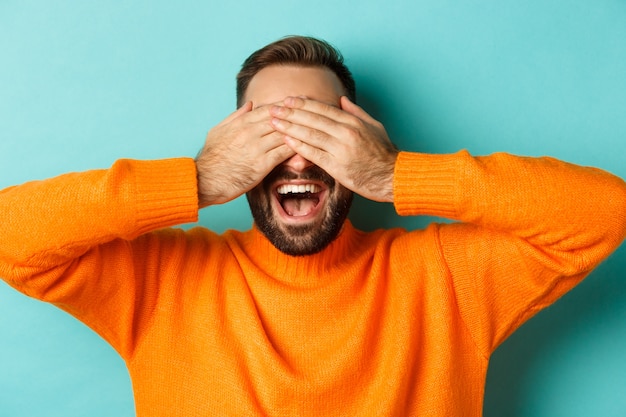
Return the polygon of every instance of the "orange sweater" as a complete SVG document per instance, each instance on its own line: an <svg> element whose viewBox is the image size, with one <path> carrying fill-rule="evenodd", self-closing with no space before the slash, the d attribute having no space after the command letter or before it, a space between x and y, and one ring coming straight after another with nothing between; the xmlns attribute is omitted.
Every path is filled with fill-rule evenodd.
<svg viewBox="0 0 626 417"><path fill-rule="evenodd" d="M186 231L164 227L197 219L196 175L193 160L185 158L159 161L119 161L110 169L63 176L10 188L0 192L0 276L23 293L55 304L89 325L112 345L125 360L132 379L138 417L181 416L481 416L485 377L491 351L523 322L572 287L619 245L626 235L626 186L623 181L602 171L569 165L552 159L520 158L502 154L477 159L464 152L451 155L399 154L395 176L395 205L399 214L427 214L457 219L459 223L429 226L426 230L407 232L399 229L363 233L346 224L338 239L318 255L291 258L279 252L255 229L218 235L201 227Z"/></svg>

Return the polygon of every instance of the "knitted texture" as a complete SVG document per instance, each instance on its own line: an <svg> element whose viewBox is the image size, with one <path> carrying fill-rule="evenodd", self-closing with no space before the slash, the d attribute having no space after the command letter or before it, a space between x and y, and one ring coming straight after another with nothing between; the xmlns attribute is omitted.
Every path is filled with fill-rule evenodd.
<svg viewBox="0 0 626 417"><path fill-rule="evenodd" d="M71 174L0 191L0 277L25 294L56 304L93 328L119 352L126 362L132 380L138 417L210 416L480 416L489 355L519 325L570 289L616 248L626 236L626 185L618 178L598 170L574 166L548 158L521 158L503 154L479 158L461 152L451 155L400 154L395 171L394 193L397 212L403 215L437 215L460 221L411 232L397 229L367 233L356 230L348 221L335 241L319 254L294 258L281 253L256 229L219 235L201 227L186 231L166 227L197 220L196 170L191 158L157 161L118 161L111 169Z"/></svg>

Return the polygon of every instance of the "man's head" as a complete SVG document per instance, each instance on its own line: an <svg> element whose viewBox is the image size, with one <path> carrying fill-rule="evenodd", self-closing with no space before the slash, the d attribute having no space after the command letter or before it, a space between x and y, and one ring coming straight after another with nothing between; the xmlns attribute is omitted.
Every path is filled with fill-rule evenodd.
<svg viewBox="0 0 626 417"><path fill-rule="evenodd" d="M298 36L291 36L279 40L264 47L251 54L244 62L240 71L237 76L237 108L245 103L245 96L250 82L257 73L266 67L280 65L289 65L303 67L311 67L326 68L333 72L343 86L345 94L352 102L356 102L356 92L355 83L351 73L344 63L342 54L335 48L325 41L310 37Z"/></svg>
<svg viewBox="0 0 626 417"><path fill-rule="evenodd" d="M295 155L278 166L257 186L246 194L257 228L280 250L291 255L307 255L321 251L337 237L349 212L354 193L337 182L323 170L299 155ZM354 101L355 91L354 81L339 52L323 41L305 37L290 37L271 44L254 53L244 62L243 67L237 78L237 97L239 105L251 100L255 107L276 103L289 96L302 96L339 107L340 96L346 95Z"/></svg>

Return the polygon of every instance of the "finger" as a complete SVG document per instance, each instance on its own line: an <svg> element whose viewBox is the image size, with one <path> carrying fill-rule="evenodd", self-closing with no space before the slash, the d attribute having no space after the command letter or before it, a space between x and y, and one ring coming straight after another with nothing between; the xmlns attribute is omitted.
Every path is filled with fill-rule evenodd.
<svg viewBox="0 0 626 417"><path fill-rule="evenodd" d="M293 152L300 155L314 164L325 170L332 175L331 171L328 169L333 167L331 163L332 155L324 150L297 139L290 136L285 136L284 141Z"/></svg>
<svg viewBox="0 0 626 417"><path fill-rule="evenodd" d="M265 121L269 121L271 117L269 110L273 104L266 105L253 108L253 103L250 101L243 105L216 126L228 125L227 124L239 121L242 123L255 123Z"/></svg>
<svg viewBox="0 0 626 417"><path fill-rule="evenodd" d="M260 153L267 153L277 148L285 145L284 137L285 135L283 133L272 130L273 131L263 136L257 141L256 145Z"/></svg>
<svg viewBox="0 0 626 417"><path fill-rule="evenodd" d="M302 108L291 108L284 106L274 106L270 109L270 113L275 116L271 121L272 125L279 131L319 147L326 146L331 138L342 138L346 135L350 134L349 130L354 130L361 122L353 116L341 110L326 104L309 100L304 100L312 104L308 106L309 110ZM318 113L314 111L320 111L326 113ZM296 100L303 100L299 98Z"/></svg>
<svg viewBox="0 0 626 417"><path fill-rule="evenodd" d="M340 100L341 109L368 123L370 124L374 124L378 123L376 119L373 118L359 106L354 103L346 96L342 96Z"/></svg>
<svg viewBox="0 0 626 417"><path fill-rule="evenodd" d="M252 109L252 102L248 101L238 109L232 113L223 120L216 126L219 126L224 125L229 123L241 116L251 111Z"/></svg>
<svg viewBox="0 0 626 417"><path fill-rule="evenodd" d="M275 118L271 121L276 131L313 147L319 148L327 152L332 150L334 142L333 138L334 136L319 128L311 127L301 124L292 123L288 121ZM327 125L326 129L332 130Z"/></svg>
<svg viewBox="0 0 626 417"><path fill-rule="evenodd" d="M257 139L274 131L274 127L271 123L271 116L269 112L270 105L266 106L258 107L243 114L240 117L233 120L234 126L238 126L243 129L245 129L250 138Z"/></svg>
<svg viewBox="0 0 626 417"><path fill-rule="evenodd" d="M299 97L288 97L283 101L282 106L275 106L269 111L277 113L276 117L280 117L281 113L287 116L291 114L298 114L299 112L295 111L291 113L287 110L292 109L305 111L313 114L317 114L340 123L349 123L351 120L351 115L343 111L339 107L318 101Z"/></svg>
<svg viewBox="0 0 626 417"><path fill-rule="evenodd" d="M288 159L292 157L295 153L293 149L292 149L283 141L281 145L270 150L265 154L266 167L266 171L268 172Z"/></svg>

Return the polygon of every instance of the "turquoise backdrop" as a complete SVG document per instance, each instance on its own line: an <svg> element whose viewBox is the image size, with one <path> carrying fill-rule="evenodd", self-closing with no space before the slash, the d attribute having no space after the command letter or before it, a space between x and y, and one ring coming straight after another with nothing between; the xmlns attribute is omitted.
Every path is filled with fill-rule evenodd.
<svg viewBox="0 0 626 417"><path fill-rule="evenodd" d="M271 1L133 1L1 0L0 5L0 188L65 172L105 167L120 157L145 159L196 155L208 130L234 109L234 76L244 58L256 48L290 33L323 37L341 49L358 82L360 103L385 125L394 141L404 150L451 153L464 148L477 155L503 151L526 155L550 155L580 164L598 166L626 178L626 0L490 0L474 1L430 0L359 0ZM488 375L484 413L485 417L626 416L626 244L577 288L525 325L495 352ZM134 416L131 385L123 362L101 338L76 320L50 306L24 297L0 282L0 417ZM351 219L360 227L423 227L431 218L398 218L391 206L358 200ZM202 211L200 224L215 229L248 228L252 222L244 198Z"/></svg>

